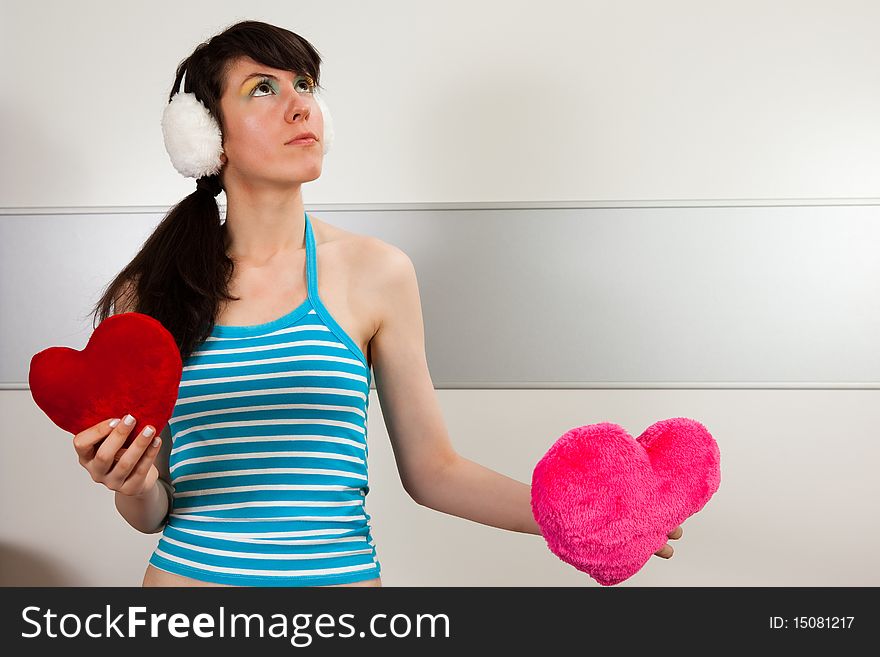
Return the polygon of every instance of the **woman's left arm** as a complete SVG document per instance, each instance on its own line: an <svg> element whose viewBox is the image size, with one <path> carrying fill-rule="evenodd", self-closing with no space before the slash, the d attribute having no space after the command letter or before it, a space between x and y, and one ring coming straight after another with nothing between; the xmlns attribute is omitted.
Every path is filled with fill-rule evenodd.
<svg viewBox="0 0 880 657"><path fill-rule="evenodd" d="M370 347L378 397L404 489L419 504L442 512L503 529L540 535L541 531L532 514L530 485L508 477L463 457L454 450L444 422L426 361L423 320L415 268L409 258L401 249L377 240L371 240L374 281L378 287L370 297L378 299L380 322Z"/></svg>
<svg viewBox="0 0 880 657"><path fill-rule="evenodd" d="M423 321L415 269L409 257L401 250L378 240L372 240L372 270L381 274L373 279L379 287L373 298L378 298L380 325L371 343L377 393L404 489L418 503L429 508L491 526L519 532L543 535L531 511L531 486L494 471L461 456L454 449L449 438L426 362ZM669 559L674 551L668 543L654 554ZM682 530L679 525L666 535L673 540L681 538Z"/></svg>
<svg viewBox="0 0 880 657"><path fill-rule="evenodd" d="M484 524L508 530L541 535L541 530L534 518L531 508L531 486L506 476L459 455L436 473L431 483L419 497L413 497L418 503L429 508Z"/></svg>

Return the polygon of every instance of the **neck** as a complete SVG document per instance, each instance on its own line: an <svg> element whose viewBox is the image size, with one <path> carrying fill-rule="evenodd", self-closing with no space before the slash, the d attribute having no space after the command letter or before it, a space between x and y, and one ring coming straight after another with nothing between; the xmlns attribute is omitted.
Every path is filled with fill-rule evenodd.
<svg viewBox="0 0 880 657"><path fill-rule="evenodd" d="M276 189L271 191L235 188L227 191L227 208L225 224L229 241L227 253L235 262L259 266L270 263L273 259L304 248L305 217L300 185L280 190Z"/></svg>

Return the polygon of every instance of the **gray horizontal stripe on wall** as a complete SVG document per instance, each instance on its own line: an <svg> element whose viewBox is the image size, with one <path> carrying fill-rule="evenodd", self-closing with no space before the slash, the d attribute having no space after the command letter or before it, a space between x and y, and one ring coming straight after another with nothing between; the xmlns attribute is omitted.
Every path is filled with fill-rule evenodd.
<svg viewBox="0 0 880 657"><path fill-rule="evenodd" d="M642 388L875 389L880 386L880 257L880 204L862 198L836 204L825 203L784 205L665 205L634 207L497 207L396 207L342 209L338 206L307 206L308 213L341 228L391 243L410 255L418 274L428 364L435 388ZM168 209L140 212L130 208L116 212L6 212L0 223L0 382L15 388L24 385L31 355L49 346L83 347L92 331L87 313L105 286L131 258ZM291 299L291 309L303 299Z"/></svg>
<svg viewBox="0 0 880 657"><path fill-rule="evenodd" d="M513 202L474 202L414 203L308 204L308 210L315 212L382 212L439 210L569 209L700 207L775 207L880 205L880 198L841 198L777 199L681 199L621 200ZM9 215L50 214L54 215L69 214L165 214L171 206L71 206L67 207L0 207L0 216ZM218 197L221 214L226 212L225 193Z"/></svg>

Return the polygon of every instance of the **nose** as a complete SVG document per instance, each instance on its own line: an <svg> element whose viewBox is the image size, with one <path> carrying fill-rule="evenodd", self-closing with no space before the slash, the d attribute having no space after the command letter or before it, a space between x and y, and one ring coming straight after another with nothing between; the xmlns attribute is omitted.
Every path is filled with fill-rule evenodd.
<svg viewBox="0 0 880 657"><path fill-rule="evenodd" d="M285 114L285 119L289 122L295 122L298 116L303 121L307 120L310 114L311 107L311 103L309 99L309 94L301 94L297 92L293 92L291 99L288 101L288 105Z"/></svg>

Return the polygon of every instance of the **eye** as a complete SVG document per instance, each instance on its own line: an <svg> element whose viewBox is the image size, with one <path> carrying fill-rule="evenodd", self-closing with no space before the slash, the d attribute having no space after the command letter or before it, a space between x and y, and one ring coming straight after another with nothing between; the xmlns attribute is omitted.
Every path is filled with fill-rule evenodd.
<svg viewBox="0 0 880 657"><path fill-rule="evenodd" d="M252 96L258 90L263 87L267 87L274 92L274 86L269 78L262 78L254 88L251 93Z"/></svg>
<svg viewBox="0 0 880 657"><path fill-rule="evenodd" d="M298 76L295 81L294 87L302 93L314 93L315 89L315 85L312 79L307 76ZM250 94L260 98L265 94L255 94L261 87L267 87L270 91L275 92L275 86L270 78L261 78Z"/></svg>
<svg viewBox="0 0 880 657"><path fill-rule="evenodd" d="M315 88L315 84L311 78L307 76L299 76L296 81L295 86L296 87L301 84L305 84L305 88L301 90L308 93L313 93Z"/></svg>

